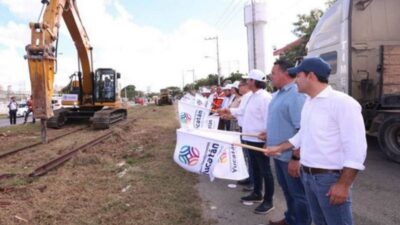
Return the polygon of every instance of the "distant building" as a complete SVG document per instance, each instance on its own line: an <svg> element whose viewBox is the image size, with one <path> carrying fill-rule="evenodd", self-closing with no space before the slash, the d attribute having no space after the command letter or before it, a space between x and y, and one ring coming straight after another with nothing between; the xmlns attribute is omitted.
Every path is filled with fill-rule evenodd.
<svg viewBox="0 0 400 225"><path fill-rule="evenodd" d="M279 49L278 49L273 52L273 56L278 56L282 55L287 51L291 50L293 48L298 46L302 44L303 40L303 38L300 38L296 40Z"/></svg>

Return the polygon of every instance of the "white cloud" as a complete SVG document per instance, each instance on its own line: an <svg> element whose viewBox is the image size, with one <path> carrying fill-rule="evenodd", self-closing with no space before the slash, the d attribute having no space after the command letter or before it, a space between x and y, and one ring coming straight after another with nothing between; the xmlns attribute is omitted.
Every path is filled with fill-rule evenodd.
<svg viewBox="0 0 400 225"><path fill-rule="evenodd" d="M30 37L29 34L29 29L28 25L22 24L18 24L12 21L8 21L6 25L2 27L0 25L0 44L6 46L10 49L23 49L28 42ZM26 35L27 33L28 31L28 35Z"/></svg>
<svg viewBox="0 0 400 225"><path fill-rule="evenodd" d="M30 20L37 19L39 15L42 4L40 4L40 1L24 0L0 0L0 4L6 5L10 12L17 16L21 18Z"/></svg>

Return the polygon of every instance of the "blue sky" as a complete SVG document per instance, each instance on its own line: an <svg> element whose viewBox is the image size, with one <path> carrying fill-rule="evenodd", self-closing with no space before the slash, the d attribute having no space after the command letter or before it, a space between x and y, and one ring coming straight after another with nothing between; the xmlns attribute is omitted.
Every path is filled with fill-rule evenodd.
<svg viewBox="0 0 400 225"><path fill-rule="evenodd" d="M91 43L95 50L95 64L99 67L113 67L125 74L121 80L123 85L132 83L145 91L148 87L156 91L164 85L171 85L182 86L182 76L187 76L186 81L191 82L189 69L195 69L197 78L205 77L208 73L216 73L216 64L215 59L205 59L206 54L215 57L215 46L212 42L203 41L205 37L219 34L220 41L221 61L223 73L227 74L237 69L243 72L247 72L247 50L246 29L243 24L243 8L245 0L101 0L77 0L82 19L90 37ZM29 22L37 20L41 7L40 0L0 0L0 60L6 62L6 66L0 72L3 86L10 84L14 87L29 86L27 63L23 58L25 45L29 43L30 39ZM323 0L267 0L269 5L271 33L269 46L281 47L297 38L290 31L298 13L308 13L312 8L324 8ZM62 86L68 82L67 77L76 70L76 55L74 46L65 27L61 27L60 47L58 51L63 53L59 58L59 72L56 77L56 84ZM3 80L9 73L17 73L11 79ZM233 61L237 62L236 66L231 66Z"/></svg>
<svg viewBox="0 0 400 225"><path fill-rule="evenodd" d="M165 31L172 30L189 18L201 20L210 24L214 24L218 18L218 17L223 11L225 6L227 6L231 3L228 1L204 0L194 0L190 1L186 0L149 0L145 1L133 0L123 0L122 3L126 6L127 10L133 14L133 20L140 24L157 27Z"/></svg>

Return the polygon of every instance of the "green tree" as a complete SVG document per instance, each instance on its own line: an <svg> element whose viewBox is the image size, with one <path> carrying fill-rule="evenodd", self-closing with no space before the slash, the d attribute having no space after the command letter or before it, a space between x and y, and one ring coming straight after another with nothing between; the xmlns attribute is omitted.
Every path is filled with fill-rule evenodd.
<svg viewBox="0 0 400 225"><path fill-rule="evenodd" d="M298 21L293 24L295 27L293 33L302 40L301 44L294 47L288 50L280 56L280 59L284 59L293 63L294 63L299 59L307 55L306 49L306 45L310 39L311 35L317 24L324 12L319 9L314 9L308 14L298 15ZM327 0L326 4L328 8L334 4L338 0Z"/></svg>
<svg viewBox="0 0 400 225"><path fill-rule="evenodd" d="M199 88L199 87L215 85L219 84L218 83L218 75L214 74L210 74L205 78L203 78L195 81L194 87L197 91Z"/></svg>
<svg viewBox="0 0 400 225"><path fill-rule="evenodd" d="M203 78L195 81L195 83L192 83L186 84L182 91L185 91L186 92L190 90L199 90L200 87L209 87L213 85L218 85L218 75L216 74L210 74L205 78ZM227 77L226 78L222 76L220 77L221 83L222 84L229 80L230 81L233 83L234 82L241 79L241 78L245 75L241 73L237 71L237 72L232 73Z"/></svg>
<svg viewBox="0 0 400 225"><path fill-rule="evenodd" d="M121 91L121 96L125 98L132 99L135 97L136 93L136 89L135 85L128 85L124 87Z"/></svg>
<svg viewBox="0 0 400 225"><path fill-rule="evenodd" d="M183 89L184 92L188 92L192 90L196 90L195 85L196 84L190 83L188 84L186 84Z"/></svg>
<svg viewBox="0 0 400 225"><path fill-rule="evenodd" d="M224 83L225 81L230 80L232 83L238 80L241 80L244 75L244 74L241 73L237 71L238 72L234 72L230 74L230 76L224 79L223 80Z"/></svg>
<svg viewBox="0 0 400 225"><path fill-rule="evenodd" d="M293 31L294 34L302 40L300 45L298 45L284 52L280 57L280 59L284 59L293 63L295 63L298 59L303 57L307 54L306 49L306 45L308 42L314 29L318 22L320 17L323 15L323 11L318 9L314 9L316 10L312 10L309 14L298 15L298 21L293 24L296 27Z"/></svg>

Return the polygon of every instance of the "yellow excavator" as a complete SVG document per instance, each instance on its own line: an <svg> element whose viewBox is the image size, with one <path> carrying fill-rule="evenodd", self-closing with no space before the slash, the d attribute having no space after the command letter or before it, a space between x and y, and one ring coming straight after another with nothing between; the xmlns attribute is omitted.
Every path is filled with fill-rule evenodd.
<svg viewBox="0 0 400 225"><path fill-rule="evenodd" d="M79 119L91 119L94 129L106 129L113 123L127 118L127 110L122 107L122 102L119 94L118 81L121 75L113 69L109 68L101 68L94 70L92 50L89 39L81 20L76 4L76 0L42 0L43 7L39 17L39 22L42 17L41 22L30 23L31 33L31 43L26 46L26 58L28 62L34 106L34 118L41 118L42 126L42 141L43 139L43 132L46 132L46 127L59 128L63 126L68 120ZM66 25L78 52L78 72L76 72L77 78L73 84L74 88L74 92L68 95L63 103L72 105L75 107L64 108L53 111L51 107L51 98L53 94L53 84L57 66L57 49L59 37L59 31L61 20L63 18Z"/></svg>

